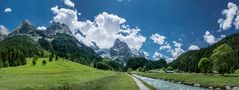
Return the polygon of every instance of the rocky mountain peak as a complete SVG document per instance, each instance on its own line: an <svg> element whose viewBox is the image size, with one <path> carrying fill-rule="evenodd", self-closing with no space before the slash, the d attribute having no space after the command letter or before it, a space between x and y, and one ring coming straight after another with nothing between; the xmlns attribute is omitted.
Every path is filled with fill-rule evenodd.
<svg viewBox="0 0 239 90"><path fill-rule="evenodd" d="M7 28L1 25L0 26L0 37L3 36L5 36L9 34L9 32Z"/></svg>
<svg viewBox="0 0 239 90"><path fill-rule="evenodd" d="M58 22L53 22L51 26L47 28L46 33L47 34L51 35L55 35L57 33L63 33L67 34L72 35L70 28L66 25Z"/></svg>
<svg viewBox="0 0 239 90"><path fill-rule="evenodd" d="M113 47L110 48L110 53L111 57L117 57L119 59L123 59L130 56L131 52L131 50L125 42L120 40L121 39L116 39L114 43Z"/></svg>
<svg viewBox="0 0 239 90"><path fill-rule="evenodd" d="M116 39L112 48L117 49L117 48L120 49L126 49L124 50L129 49L130 51L130 49L127 44L123 41L119 40L121 39Z"/></svg>
<svg viewBox="0 0 239 90"><path fill-rule="evenodd" d="M25 19L22 23L22 25L28 25L32 26L32 25L29 20Z"/></svg>
<svg viewBox="0 0 239 90"><path fill-rule="evenodd" d="M97 53L98 54L103 57L112 58L110 59L116 60L121 63L125 63L126 60L130 57L145 57L145 54L144 56L143 51L134 49L131 50L128 46L127 43L119 39L116 39L113 45L110 49L100 49L96 51Z"/></svg>
<svg viewBox="0 0 239 90"><path fill-rule="evenodd" d="M27 20L22 21L22 23L10 34L26 34L34 30L36 30L34 26L33 27L29 20L25 19Z"/></svg>

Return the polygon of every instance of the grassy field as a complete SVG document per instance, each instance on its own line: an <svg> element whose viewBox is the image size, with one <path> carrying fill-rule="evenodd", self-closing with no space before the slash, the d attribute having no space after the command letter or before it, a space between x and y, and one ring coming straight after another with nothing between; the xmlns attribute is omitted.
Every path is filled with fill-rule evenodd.
<svg viewBox="0 0 239 90"><path fill-rule="evenodd" d="M138 88L136 84L131 77L123 73L109 71L105 71L96 69L83 65L66 60L62 59L60 59L57 61L48 62L48 58L38 58L36 66L32 66L32 62L31 64L32 59L28 59L28 61L27 65L15 67L11 67L5 68L0 69L0 90L46 90L50 89L65 90L69 89L74 90L97 90L138 90ZM42 65L42 60L47 60L47 64L46 65Z"/></svg>
<svg viewBox="0 0 239 90"><path fill-rule="evenodd" d="M200 74L192 73L150 73L136 72L136 74L140 74L139 75L148 77L153 78L159 78L167 80L174 80L179 81L185 84L191 84L198 83L203 86L210 86L217 87L234 86L239 86L239 74L232 74L223 76L211 74L211 75Z"/></svg>

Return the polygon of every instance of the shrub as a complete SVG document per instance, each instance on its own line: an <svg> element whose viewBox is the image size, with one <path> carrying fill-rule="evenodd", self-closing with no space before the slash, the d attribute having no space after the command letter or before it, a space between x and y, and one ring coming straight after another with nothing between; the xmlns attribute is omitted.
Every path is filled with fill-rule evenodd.
<svg viewBox="0 0 239 90"><path fill-rule="evenodd" d="M42 63L42 65L46 65L47 61L45 60L43 60Z"/></svg>
<svg viewBox="0 0 239 90"><path fill-rule="evenodd" d="M35 66L37 62L37 59L33 59L32 61L32 65Z"/></svg>
<svg viewBox="0 0 239 90"><path fill-rule="evenodd" d="M49 62L53 61L52 60L52 56L49 56Z"/></svg>
<svg viewBox="0 0 239 90"><path fill-rule="evenodd" d="M127 71L128 72L132 72L134 70L132 68L128 68Z"/></svg>
<svg viewBox="0 0 239 90"><path fill-rule="evenodd" d="M55 55L55 60L58 61L58 57L59 56Z"/></svg>

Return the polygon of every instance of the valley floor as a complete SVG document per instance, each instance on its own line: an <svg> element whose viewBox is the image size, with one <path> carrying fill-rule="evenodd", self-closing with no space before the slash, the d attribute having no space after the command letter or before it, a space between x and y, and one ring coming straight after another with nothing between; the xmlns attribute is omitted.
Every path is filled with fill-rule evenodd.
<svg viewBox="0 0 239 90"><path fill-rule="evenodd" d="M227 86L239 86L239 74L228 74L224 76L216 75L212 74L204 75L206 74L189 73L147 73L139 72L135 72L135 74L136 74L147 77L158 79L158 78L166 80L171 80L179 82L190 85L192 85L196 83L201 85L202 86L207 87L211 86L212 87L218 87L225 88Z"/></svg>
<svg viewBox="0 0 239 90"><path fill-rule="evenodd" d="M109 71L105 71L96 69L83 65L66 60L62 59L60 59L57 61L48 62L48 58L38 58L37 63L34 67L32 64L32 60L33 59L29 58L27 64L27 65L15 67L1 68L0 71L0 90L37 90L46 90L50 89L65 90L138 90L139 88L131 77L123 73ZM42 60L46 60L47 64L46 65L42 65Z"/></svg>

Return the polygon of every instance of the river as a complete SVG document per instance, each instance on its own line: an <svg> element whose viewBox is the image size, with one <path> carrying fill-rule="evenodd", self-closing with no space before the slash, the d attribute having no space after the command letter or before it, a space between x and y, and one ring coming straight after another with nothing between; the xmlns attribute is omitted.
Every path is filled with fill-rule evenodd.
<svg viewBox="0 0 239 90"><path fill-rule="evenodd" d="M156 90L210 90L208 89L197 87L186 85L175 83L170 82L158 79L154 79L146 77L144 77L137 75L134 74L133 76L138 78L155 87L156 88L158 89Z"/></svg>

